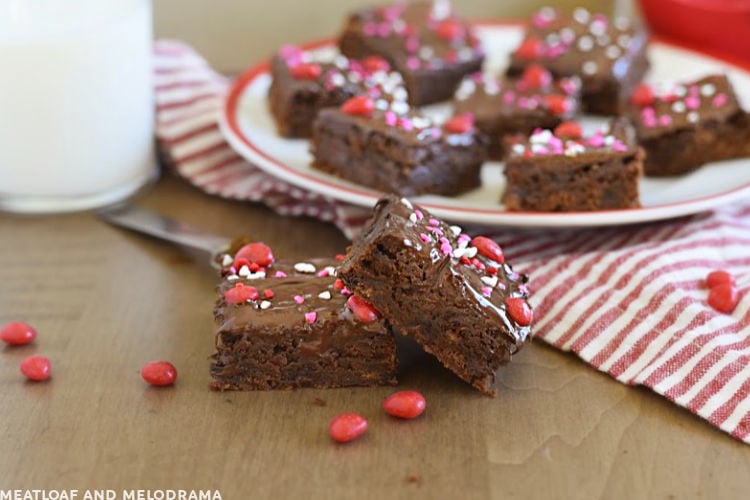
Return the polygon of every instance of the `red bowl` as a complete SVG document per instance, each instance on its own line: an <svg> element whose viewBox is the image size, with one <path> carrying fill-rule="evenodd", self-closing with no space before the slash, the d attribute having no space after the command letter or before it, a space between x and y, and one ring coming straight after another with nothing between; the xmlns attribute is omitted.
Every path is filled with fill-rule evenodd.
<svg viewBox="0 0 750 500"><path fill-rule="evenodd" d="M730 56L750 63L750 0L639 0L641 11L647 23L654 34L688 45L692 48Z"/></svg>

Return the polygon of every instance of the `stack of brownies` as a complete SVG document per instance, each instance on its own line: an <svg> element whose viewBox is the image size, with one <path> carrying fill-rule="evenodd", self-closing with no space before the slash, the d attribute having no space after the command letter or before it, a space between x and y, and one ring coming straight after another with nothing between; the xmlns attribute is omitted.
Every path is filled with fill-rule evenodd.
<svg viewBox="0 0 750 500"><path fill-rule="evenodd" d="M507 55L510 61L503 76L481 72L486 54L472 25L457 17L448 1L436 0L360 9L347 18L338 41L339 55L330 62L315 61L316 54L284 46L273 59L269 102L281 136L311 138L312 167L373 189L405 196L429 194L457 196L481 186L481 166L488 160L504 161L505 187L500 200L508 210L557 212L639 208L639 181L642 175L661 176L685 174L708 162L750 155L750 117L739 105L729 80L723 75L712 75L693 81L667 85L644 85L642 81L650 66L647 56L648 36L643 28L624 17L609 17L577 7L569 14L548 6L534 13L518 46ZM589 134L575 133L581 126L575 120L582 112L612 116L611 126ZM453 113L447 120L439 123L429 118L418 106L451 99ZM572 181L584 195L573 200L570 188Z"/></svg>

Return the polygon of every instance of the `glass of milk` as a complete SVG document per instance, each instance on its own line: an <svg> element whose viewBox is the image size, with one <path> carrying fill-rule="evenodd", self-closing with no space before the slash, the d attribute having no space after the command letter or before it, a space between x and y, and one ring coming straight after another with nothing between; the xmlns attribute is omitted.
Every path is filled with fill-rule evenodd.
<svg viewBox="0 0 750 500"><path fill-rule="evenodd" d="M152 45L151 0L0 0L0 210L20 212L57 212L89 209L121 201L155 178L157 172L154 151L154 112L151 57Z"/></svg>

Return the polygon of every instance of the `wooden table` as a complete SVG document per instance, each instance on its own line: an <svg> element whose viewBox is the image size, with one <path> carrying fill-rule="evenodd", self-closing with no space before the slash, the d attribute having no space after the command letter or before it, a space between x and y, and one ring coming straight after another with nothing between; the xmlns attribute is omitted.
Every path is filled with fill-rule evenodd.
<svg viewBox="0 0 750 500"><path fill-rule="evenodd" d="M392 388L321 390L255 393L217 393L209 391L208 359L213 347L212 305L216 280L212 270L167 244L102 224L90 214L38 217L0 216L0 324L20 318L38 327L38 341L22 348L0 348L0 489L113 489L122 498L123 489L218 489L224 499L271 498L686 498L746 498L749 490L750 449L650 391L623 386L574 358L536 342L499 374L499 397L485 398L447 372L428 356L409 349L404 354L400 387L423 391L428 401L427 413L417 421L397 421L385 415L379 405ZM277 255L293 258L333 255L348 244L335 227L311 219L279 217L261 206L225 201L205 195L168 176L137 203L201 227L230 236L249 234L272 245ZM371 423L366 437L347 445L333 444L326 433L330 417L344 411L361 412ZM139 377L141 366L154 359L170 359L178 368L179 380L173 388L150 388ZM46 354L53 362L53 378L45 383L25 382L18 370L20 360L33 353Z"/></svg>

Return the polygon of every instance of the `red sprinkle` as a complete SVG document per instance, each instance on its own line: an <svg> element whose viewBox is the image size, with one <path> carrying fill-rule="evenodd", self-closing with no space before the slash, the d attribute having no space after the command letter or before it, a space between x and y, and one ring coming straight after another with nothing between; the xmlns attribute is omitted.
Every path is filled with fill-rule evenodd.
<svg viewBox="0 0 750 500"><path fill-rule="evenodd" d="M240 248L235 255L234 267L239 270L242 266L238 265L242 259L246 260L249 268L253 263L259 266L254 272L258 270L262 267L265 268L274 262L274 257L269 246L261 242L255 242L246 245Z"/></svg>
<svg viewBox="0 0 750 500"><path fill-rule="evenodd" d="M168 386L174 384L177 377L177 373L176 369L172 363L165 361L156 361L148 363L144 366L141 372L141 375L144 380L150 384L156 386Z"/></svg>
<svg viewBox="0 0 750 500"><path fill-rule="evenodd" d="M541 58L544 48L544 43L540 39L533 37L527 37L516 50L515 54L519 59L530 60Z"/></svg>
<svg viewBox="0 0 750 500"><path fill-rule="evenodd" d="M525 69L522 75L522 82L532 89L545 89L550 87L553 79L551 73L545 68L537 64L532 64Z"/></svg>
<svg viewBox="0 0 750 500"><path fill-rule="evenodd" d="M708 297L708 304L716 310L720 312L729 314L733 311L739 301L739 295L737 289L729 283L721 283L711 288Z"/></svg>
<svg viewBox="0 0 750 500"><path fill-rule="evenodd" d="M369 96L363 95L359 95L351 98L344 102L341 107L341 111L349 115L360 116L370 116L373 112L375 108L374 101Z"/></svg>
<svg viewBox="0 0 750 500"><path fill-rule="evenodd" d="M460 23L455 20L446 20L439 23L436 29L438 36L446 40L452 41L457 39L463 36L464 32L464 27Z"/></svg>
<svg viewBox="0 0 750 500"><path fill-rule="evenodd" d="M391 395L384 400L383 405L385 412L392 416L405 419L410 419L418 417L425 411L426 405L426 401L424 397L421 393L414 391L400 391Z"/></svg>
<svg viewBox="0 0 750 500"><path fill-rule="evenodd" d="M275 295L275 294L271 289L268 289L264 290L263 294L266 299L272 299Z"/></svg>
<svg viewBox="0 0 750 500"><path fill-rule="evenodd" d="M568 139L580 139L582 136L582 129L581 125L576 122L572 121L564 121L557 126L554 130L554 135L561 138Z"/></svg>
<svg viewBox="0 0 750 500"><path fill-rule="evenodd" d="M340 290L344 288L344 284L342 280L339 278L337 278L334 282L334 287L335 289Z"/></svg>
<svg viewBox="0 0 750 500"><path fill-rule="evenodd" d="M372 55L365 58L361 61L364 68L371 72L382 71L390 71L390 65L387 60L382 57L376 55Z"/></svg>
<svg viewBox="0 0 750 500"><path fill-rule="evenodd" d="M474 125L474 115L471 113L462 113L449 119L444 123L443 128L450 133L459 134L467 133L473 129Z"/></svg>
<svg viewBox="0 0 750 500"><path fill-rule="evenodd" d="M512 319L521 326L526 326L530 325L533 318L533 312L525 299L518 297L506 298L505 303L509 314Z"/></svg>
<svg viewBox="0 0 750 500"><path fill-rule="evenodd" d="M493 261L500 263L504 263L504 256L501 247L494 241L484 236L477 236L471 240L471 245L477 248L478 253Z"/></svg>
<svg viewBox="0 0 750 500"><path fill-rule="evenodd" d="M347 300L347 305L358 320L364 323L371 323L377 320L380 315L378 311L369 302L357 295L351 295Z"/></svg>
<svg viewBox="0 0 750 500"><path fill-rule="evenodd" d="M339 261L343 261L345 257L345 255L343 254L336 254L335 257L336 260Z"/></svg>
<svg viewBox="0 0 750 500"><path fill-rule="evenodd" d="M317 79L321 76L322 70L321 66L319 64L311 63L301 63L292 67L290 71L292 76L297 79L313 80Z"/></svg>
<svg viewBox="0 0 750 500"><path fill-rule="evenodd" d="M735 281L733 276L729 272L722 270L718 270L712 272L707 275L706 281L706 285L710 288L714 287L721 284L725 284L734 285Z"/></svg>
<svg viewBox="0 0 750 500"><path fill-rule="evenodd" d="M549 111L556 115L564 115L570 112L572 106L570 100L566 97L562 95L558 94L550 94L543 97L546 106Z"/></svg>
<svg viewBox="0 0 750 500"><path fill-rule="evenodd" d="M331 421L329 427L329 433L333 440L341 443L350 442L365 433L368 427L368 423L366 419L360 415L353 413L344 413L335 416Z"/></svg>
<svg viewBox="0 0 750 500"><path fill-rule="evenodd" d="M6 324L0 331L0 340L10 345L24 345L33 341L37 335L37 331L31 326L24 322L17 321Z"/></svg>
<svg viewBox="0 0 750 500"><path fill-rule="evenodd" d="M50 361L46 356L38 355L34 355L24 359L20 364L20 370L22 374L32 381L43 381L49 379L51 372L51 365Z"/></svg>
<svg viewBox="0 0 750 500"><path fill-rule="evenodd" d="M227 303L234 304L244 303L249 300L257 300L260 296L258 291L255 287L247 286L242 283L237 283L233 288L229 289L224 292L224 297Z"/></svg>
<svg viewBox="0 0 750 500"><path fill-rule="evenodd" d="M632 103L638 106L643 107L651 105L655 102L655 96L653 90L651 86L647 84L639 84L634 90L632 94L630 99Z"/></svg>

